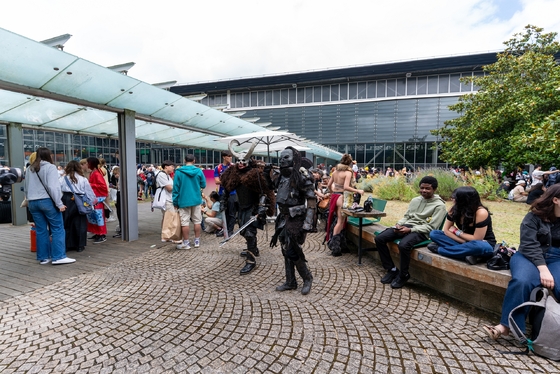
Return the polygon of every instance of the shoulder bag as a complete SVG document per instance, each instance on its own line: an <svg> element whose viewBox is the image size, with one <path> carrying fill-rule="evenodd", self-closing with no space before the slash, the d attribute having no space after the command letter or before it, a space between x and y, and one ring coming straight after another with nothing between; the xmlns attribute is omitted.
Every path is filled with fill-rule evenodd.
<svg viewBox="0 0 560 374"><path fill-rule="evenodd" d="M92 202L89 199L86 194L82 194L76 193L74 189L67 176L64 177L64 178L71 191L73 194L74 198L79 214L84 215L86 215L92 212L93 210Z"/></svg>

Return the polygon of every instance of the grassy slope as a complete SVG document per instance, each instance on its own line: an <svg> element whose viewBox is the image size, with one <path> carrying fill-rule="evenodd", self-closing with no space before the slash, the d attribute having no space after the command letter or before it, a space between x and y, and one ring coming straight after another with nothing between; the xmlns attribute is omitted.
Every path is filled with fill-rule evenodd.
<svg viewBox="0 0 560 374"><path fill-rule="evenodd" d="M517 247L519 243L519 230L520 224L523 218L528 211L529 206L524 203L515 203L508 201L484 201L483 204L489 209L492 214L493 229L498 242L505 240L511 246ZM381 219L381 224L387 226L391 226L403 216L409 204L408 202L394 201L388 201L385 210L387 216ZM448 209L453 204L447 201Z"/></svg>

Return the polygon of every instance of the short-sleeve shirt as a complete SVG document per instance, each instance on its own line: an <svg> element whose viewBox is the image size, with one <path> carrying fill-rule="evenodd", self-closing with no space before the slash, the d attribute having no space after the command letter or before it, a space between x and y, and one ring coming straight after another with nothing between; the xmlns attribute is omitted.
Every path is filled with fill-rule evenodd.
<svg viewBox="0 0 560 374"><path fill-rule="evenodd" d="M223 220L222 214L224 213L222 212L220 212L220 203L221 202L217 201L213 203L212 206L211 210L216 212L216 214L215 218L218 218Z"/></svg>
<svg viewBox="0 0 560 374"><path fill-rule="evenodd" d="M173 186L173 179L163 171L159 171L157 174L156 179L157 187L165 187L165 186L169 185ZM168 191L164 188L163 188L163 192L165 197L166 202L172 202L172 192Z"/></svg>
<svg viewBox="0 0 560 374"><path fill-rule="evenodd" d="M531 186L533 186L537 184L538 183L542 183L544 178L543 179L544 172L541 170L534 170L532 174L532 178L533 180Z"/></svg>
<svg viewBox="0 0 560 374"><path fill-rule="evenodd" d="M221 176L227 169L231 164L229 165L220 164L214 168L214 177L216 178L221 177ZM218 193L220 196L223 194L224 190L223 186L220 184L219 188ZM234 195L236 193L235 190L230 192L230 195Z"/></svg>

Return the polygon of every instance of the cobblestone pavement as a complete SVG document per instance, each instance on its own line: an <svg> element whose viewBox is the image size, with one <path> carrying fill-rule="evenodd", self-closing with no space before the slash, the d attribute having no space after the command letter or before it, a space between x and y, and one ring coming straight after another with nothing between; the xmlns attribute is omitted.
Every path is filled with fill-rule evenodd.
<svg viewBox="0 0 560 374"><path fill-rule="evenodd" d="M492 344L480 330L482 324L495 322L497 318L465 307L459 303L435 294L414 281L399 291L378 282L384 271L366 255L363 266L358 266L356 253L337 258L328 256L319 233L310 235L304 248L314 279L311 295L300 295L301 278L298 291L277 292L273 289L284 280L283 260L279 248L269 249L262 231L259 238L261 254L256 268L249 276L238 275L244 261L238 254L243 248L242 238L235 238L221 249L215 236L203 234L200 249L178 250L172 245L161 245L112 264L61 280L0 301L0 373L363 373L560 373L559 364L534 356L504 354L503 351L521 351L507 340ZM42 266L34 263L29 272ZM159 225L159 217L152 220L153 225ZM124 244L134 247L138 242Z"/></svg>

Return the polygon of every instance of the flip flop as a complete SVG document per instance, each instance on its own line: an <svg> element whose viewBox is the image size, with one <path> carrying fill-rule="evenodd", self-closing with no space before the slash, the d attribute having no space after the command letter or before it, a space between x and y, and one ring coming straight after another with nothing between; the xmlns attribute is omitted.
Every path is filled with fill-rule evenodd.
<svg viewBox="0 0 560 374"><path fill-rule="evenodd" d="M483 329L492 340L496 340L500 338L502 334L496 327L488 325L483 325L482 327Z"/></svg>

